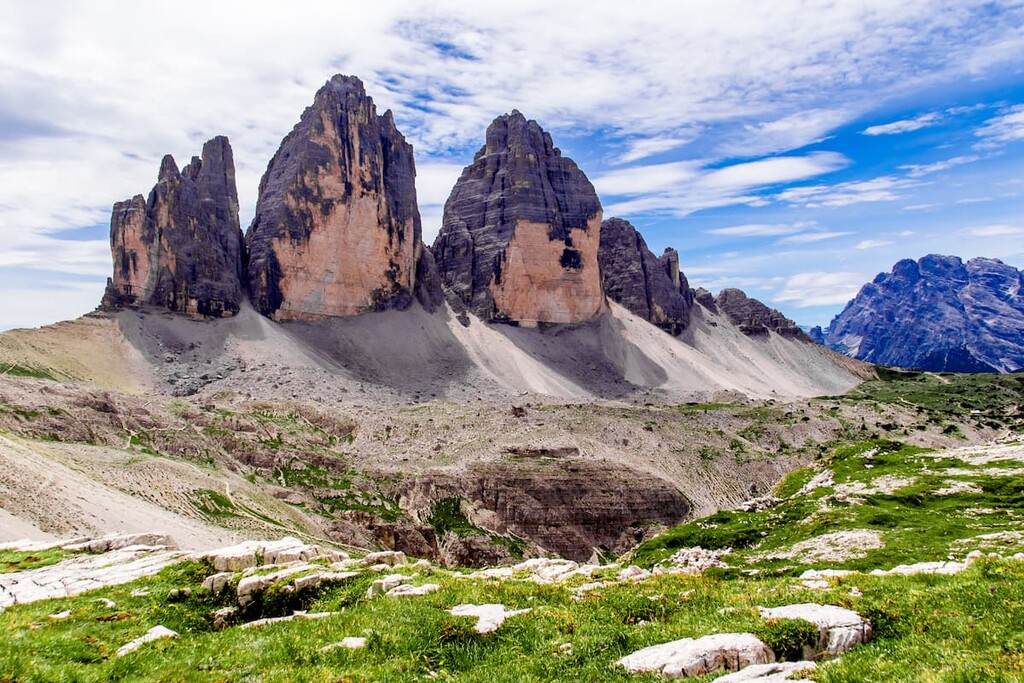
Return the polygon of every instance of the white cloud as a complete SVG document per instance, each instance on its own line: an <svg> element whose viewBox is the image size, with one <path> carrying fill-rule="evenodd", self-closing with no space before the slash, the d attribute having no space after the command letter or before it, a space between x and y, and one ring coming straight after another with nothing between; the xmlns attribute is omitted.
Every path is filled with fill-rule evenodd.
<svg viewBox="0 0 1024 683"><path fill-rule="evenodd" d="M911 164L899 166L899 170L906 170L909 177L921 177L933 173L944 171L957 166L978 161L981 157L974 155L965 155L951 158L944 160L922 165Z"/></svg>
<svg viewBox="0 0 1024 683"><path fill-rule="evenodd" d="M860 250L866 250L878 248L891 245L894 243L890 241L874 239L861 240L856 246L855 244L855 249Z"/></svg>
<svg viewBox="0 0 1024 683"><path fill-rule="evenodd" d="M725 144L719 150L724 156L759 156L776 152L793 150L823 141L829 132L855 117L854 110L810 109L805 111L801 111L770 121L748 124L736 135L736 139Z"/></svg>
<svg viewBox="0 0 1024 683"><path fill-rule="evenodd" d="M777 195L776 200L812 208L829 207L841 207L859 203L893 201L902 198L899 191L919 185L915 181L886 176L864 181L854 181L831 185L819 185L790 188Z"/></svg>
<svg viewBox="0 0 1024 683"><path fill-rule="evenodd" d="M463 169L463 165L443 162L428 162L417 164L417 175L416 179L417 197L423 228L423 239L426 244L431 244L441 226L444 205Z"/></svg>
<svg viewBox="0 0 1024 683"><path fill-rule="evenodd" d="M1024 235L1024 225L1016 224L994 224L988 225L970 227L963 230L965 234L975 237L996 237Z"/></svg>
<svg viewBox="0 0 1024 683"><path fill-rule="evenodd" d="M912 119L905 119L881 125L872 126L862 131L862 134L870 136L889 135L915 131L924 128L937 124L940 120L939 114L934 113L928 113Z"/></svg>
<svg viewBox="0 0 1024 683"><path fill-rule="evenodd" d="M751 193L770 186L801 180L835 171L846 166L850 161L844 156L834 152L817 152L801 156L783 156L713 168L692 161L623 168L597 176L593 180L599 194L631 198L609 205L606 215L627 215L642 211L665 212L680 216L702 209L740 204L763 205L765 200Z"/></svg>
<svg viewBox="0 0 1024 683"><path fill-rule="evenodd" d="M974 133L979 137L984 141L978 147L985 148L992 147L1016 141L1024 140L1024 105L1017 105L1009 108L1000 115L989 119L979 128Z"/></svg>
<svg viewBox="0 0 1024 683"><path fill-rule="evenodd" d="M634 139L627 142L627 151L615 162L621 164L630 163L658 154L662 154L686 145L694 140L694 135L683 137L672 135L668 136L658 136Z"/></svg>
<svg viewBox="0 0 1024 683"><path fill-rule="evenodd" d="M804 156L791 156L777 157L728 166L711 171L701 180L702 184L709 187L750 188L801 180L839 170L849 164L849 160L841 154L833 152L815 152Z"/></svg>
<svg viewBox="0 0 1024 683"><path fill-rule="evenodd" d="M803 231L811 224L805 223L797 223L795 224L747 224L717 228L706 230L706 234L740 237L759 237L789 235Z"/></svg>
<svg viewBox="0 0 1024 683"><path fill-rule="evenodd" d="M852 234L852 233L844 231L821 231L819 232L809 232L792 235L778 240L776 244L805 244L818 242L836 238Z"/></svg>
<svg viewBox="0 0 1024 683"><path fill-rule="evenodd" d="M103 292L102 282L88 283L63 281L58 279L49 281L36 279L31 286L4 287L0 286L0 300L3 304L0 308L0 330L22 327L37 327L61 320L74 318L94 310L98 304Z"/></svg>
<svg viewBox="0 0 1024 683"><path fill-rule="evenodd" d="M855 272L839 272L808 272L798 273L787 278L784 284L771 299L776 302L790 303L797 308L843 304L853 298L867 279L863 274Z"/></svg>
<svg viewBox="0 0 1024 683"><path fill-rule="evenodd" d="M685 161L643 166L633 166L598 175L592 181L599 194L606 194L618 196L634 196L671 190L700 177L700 162Z"/></svg>

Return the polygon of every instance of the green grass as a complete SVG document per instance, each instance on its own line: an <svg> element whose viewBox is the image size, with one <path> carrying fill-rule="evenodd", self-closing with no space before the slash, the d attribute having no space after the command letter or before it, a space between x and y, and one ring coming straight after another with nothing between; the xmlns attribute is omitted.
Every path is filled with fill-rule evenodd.
<svg viewBox="0 0 1024 683"><path fill-rule="evenodd" d="M1024 375L931 373L925 372L913 372L879 368L879 379L865 382L838 399L849 402L896 404L911 408L931 419L936 424L952 418L971 420L994 428L1024 426L1024 414L1011 415L1007 407L1024 403Z"/></svg>
<svg viewBox="0 0 1024 683"><path fill-rule="evenodd" d="M432 675L443 681L633 681L649 683L662 678L628 674L612 665L615 660L637 649L675 639L731 631L752 631L793 655L812 638L806 624L764 621L755 607L786 605L807 599L787 578L733 578L665 576L597 591L577 602L571 588L511 580L501 583L460 580L442 570L422 579L442 584L441 591L414 599L365 598L365 588L372 575L329 587L302 605L311 610L340 612L328 619L277 624L255 629L228 628L214 632L209 614L223 604L197 587L210 568L186 562L151 578L71 598L14 606L0 613L0 681L26 683L57 681L418 681ZM813 676L819 681L1017 681L1024 677L1024 562L982 561L959 576L881 577L858 575L832 581L831 588L813 596L815 600L853 609L873 620L876 639L821 667ZM494 602L533 611L509 620L497 633L482 636L472 631L472 619L451 617L445 610L464 602ZM181 633L181 639L154 642L125 657L113 658L115 649L158 623ZM365 650L320 652L321 648L352 634L369 638ZM170 589L192 587L188 598L168 599ZM71 618L57 622L46 615L70 609ZM103 607L100 596L115 601L114 608ZM149 596L132 597L136 589L148 589ZM712 676L691 679L706 683Z"/></svg>
<svg viewBox="0 0 1024 683"><path fill-rule="evenodd" d="M53 375L49 370L34 367L15 364L0 364L0 376L6 376L25 377L58 381L58 378Z"/></svg>
<svg viewBox="0 0 1024 683"><path fill-rule="evenodd" d="M724 560L735 570L784 571L795 573L808 566L817 568L834 567L867 570L914 562L944 560L951 554L961 557L979 542L970 540L985 533L1024 532L1024 476L988 475L986 466L972 466L958 459L933 457L923 449L887 440L877 440L837 448L814 468L805 468L789 474L774 491L784 500L774 508L755 512L723 511L673 528L639 546L631 555L634 562L649 567L659 563L678 549L698 546L708 549L734 549ZM843 530L877 531L884 546L847 559L794 562L791 558L769 558L802 542ZM820 471L832 472L832 483L801 494L801 489ZM942 496L937 493L954 482L970 483L979 490ZM879 490L875 482L902 481L897 489L887 493ZM838 496L842 487L853 491ZM994 463L992 467L1006 467L1006 463ZM859 485L866 493L855 492Z"/></svg>
<svg viewBox="0 0 1024 683"><path fill-rule="evenodd" d="M34 551L14 551L10 550L0 551L0 574L14 572L25 571L51 565L69 557L73 553L57 548Z"/></svg>

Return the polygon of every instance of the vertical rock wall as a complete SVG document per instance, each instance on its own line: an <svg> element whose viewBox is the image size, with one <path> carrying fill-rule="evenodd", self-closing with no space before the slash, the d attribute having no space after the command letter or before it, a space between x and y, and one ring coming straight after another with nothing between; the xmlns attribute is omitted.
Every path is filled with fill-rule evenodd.
<svg viewBox="0 0 1024 683"><path fill-rule="evenodd" d="M222 317L237 313L245 292L242 284L243 246L238 216L238 201L232 152L228 139L220 135L205 143L201 158L196 157L180 171L171 155L163 157L157 183L146 200L140 195L114 205L110 231L113 267L101 307L109 310L123 307L158 306L197 317Z"/></svg>
<svg viewBox="0 0 1024 683"><path fill-rule="evenodd" d="M255 218L246 235L249 256L248 283L254 306L262 313L277 320L313 320L409 306L416 288L417 266L429 267L429 259L423 258L420 220L414 187L415 171L412 148L397 129L390 111L379 117L359 78L337 75L321 88L269 164L261 182Z"/></svg>

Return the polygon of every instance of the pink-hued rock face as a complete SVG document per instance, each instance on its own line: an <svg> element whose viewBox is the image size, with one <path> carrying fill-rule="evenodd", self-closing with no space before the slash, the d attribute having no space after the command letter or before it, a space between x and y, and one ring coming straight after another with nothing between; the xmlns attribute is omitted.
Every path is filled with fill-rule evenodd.
<svg viewBox="0 0 1024 683"><path fill-rule="evenodd" d="M456 300L484 320L526 323L576 323L590 320L606 309L597 256L600 239L602 210L594 188L572 160L565 158L538 124L516 111L498 118L488 127L485 145L464 170L446 204L442 228L433 249L441 279Z"/></svg>
<svg viewBox="0 0 1024 683"><path fill-rule="evenodd" d="M390 112L378 117L372 99L366 96L361 82L354 77L336 76L321 89L271 161L261 183L256 216L245 238L250 249L249 288L255 307L276 320L313 320L409 306L416 286L416 269L422 255L419 212L415 200L413 150L396 128Z"/></svg>
<svg viewBox="0 0 1024 683"><path fill-rule="evenodd" d="M492 282L490 288L496 310L495 319L509 319L528 325L540 322L557 323L572 323L591 319L605 309L605 299L598 276L597 249L601 219L599 214L588 222L587 229L570 229L568 239L573 245L567 248L565 241L552 241L549 237L550 225L520 220L516 223L511 240L505 250L500 269L501 278ZM568 249L578 252L578 263L567 268L563 263L563 256Z"/></svg>
<svg viewBox="0 0 1024 683"><path fill-rule="evenodd" d="M146 200L140 195L114 205L111 221L111 241L113 269L101 307L110 310L126 307L157 306L198 317L220 317L236 314L244 294L242 283L242 237L238 219L238 204L232 153L227 137L215 137L204 145L202 158L196 157L180 171L170 155L163 158L157 183Z"/></svg>

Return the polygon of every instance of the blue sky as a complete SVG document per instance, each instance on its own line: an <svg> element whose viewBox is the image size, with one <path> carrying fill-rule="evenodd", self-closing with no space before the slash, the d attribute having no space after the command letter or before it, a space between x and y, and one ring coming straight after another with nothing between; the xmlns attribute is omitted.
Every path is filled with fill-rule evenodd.
<svg viewBox="0 0 1024 683"><path fill-rule="evenodd" d="M164 152L184 163L213 135L228 134L235 150L243 229L252 217L259 177L279 143L322 83L336 72L360 75L381 111L390 107L416 150L419 200L428 244L438 230L443 202L494 117L515 107L539 121L595 183L608 216L617 215L634 222L655 252L675 245L691 284L713 290L736 285L805 324L826 324L861 285L899 259L933 253L995 257L1024 268L1024 3L923 0L798 1L696 0L642 3L519 0L513 7L466 1L387 0L373 4L292 2L288 12L254 2L97 3L0 1L0 328L45 324L92 310L111 267L106 229L111 203L151 189Z"/></svg>

